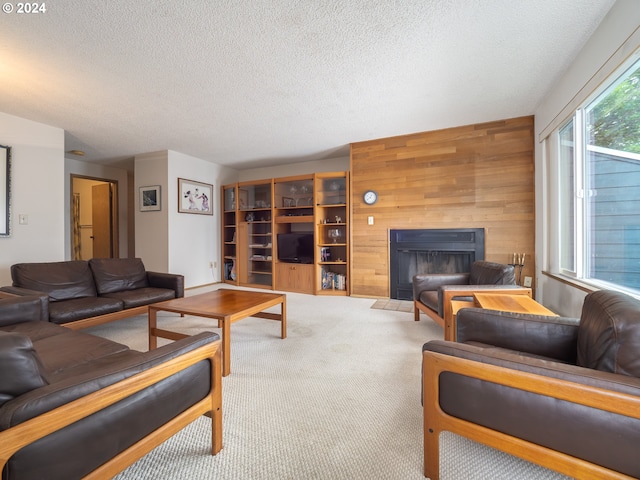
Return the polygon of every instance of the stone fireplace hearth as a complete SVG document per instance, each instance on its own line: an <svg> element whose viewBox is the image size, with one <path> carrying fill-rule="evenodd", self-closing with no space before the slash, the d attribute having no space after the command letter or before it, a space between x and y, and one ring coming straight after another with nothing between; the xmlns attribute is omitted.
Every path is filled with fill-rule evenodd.
<svg viewBox="0 0 640 480"><path fill-rule="evenodd" d="M426 273L451 273L468 272L472 263L477 260L484 260L485 251L484 240L484 229L428 229L390 230L390 295L391 299L412 300L412 278L415 274Z"/></svg>

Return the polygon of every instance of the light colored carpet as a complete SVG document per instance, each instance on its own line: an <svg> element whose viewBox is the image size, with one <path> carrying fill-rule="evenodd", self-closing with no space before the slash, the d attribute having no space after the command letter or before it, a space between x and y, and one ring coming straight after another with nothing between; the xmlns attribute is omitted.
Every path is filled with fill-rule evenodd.
<svg viewBox="0 0 640 480"><path fill-rule="evenodd" d="M313 296L288 293L287 297L288 338L279 339L279 325L273 321L251 318L235 323L231 330L231 375L223 379L223 450L216 456L210 456L210 419L202 417L120 474L118 479L357 479L423 479L422 432L422 413L420 399L421 345L430 339L442 338L442 329L426 318L416 323L411 313L371 308L373 299ZM476 479L561 479L566 477L452 434L444 433L440 476L443 480ZM147 317L135 317L87 330L141 350L147 350ZM218 331L211 320L195 317L180 317L167 313L159 315L159 323L190 334L204 330Z"/></svg>

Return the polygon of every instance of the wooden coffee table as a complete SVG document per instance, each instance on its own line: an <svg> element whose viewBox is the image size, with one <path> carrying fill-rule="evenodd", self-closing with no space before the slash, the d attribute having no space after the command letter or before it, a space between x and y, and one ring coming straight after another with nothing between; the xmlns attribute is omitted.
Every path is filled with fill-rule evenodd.
<svg viewBox="0 0 640 480"><path fill-rule="evenodd" d="M286 338L286 295L262 292L226 289L220 289L211 292L170 300L149 305L148 317L149 327L149 350L157 348L157 337L177 340L189 336L178 332L161 329L157 327L157 311L164 311L216 319L218 323L218 328L222 328L222 348L223 364L222 375L227 376L230 372L230 328L231 324L247 317L257 317L281 321L281 339ZM280 304L280 314L263 312L267 309Z"/></svg>
<svg viewBox="0 0 640 480"><path fill-rule="evenodd" d="M476 306L487 309L521 313L551 316L556 316L558 315L537 302L527 295L504 295L478 292L474 294Z"/></svg>
<svg viewBox="0 0 640 480"><path fill-rule="evenodd" d="M480 308L510 312L552 316L558 315L534 300L528 295L525 294L474 292L472 302L460 300L455 300L451 301L452 309L452 317L445 327L445 340L456 341L456 328L457 314L460 309L467 308Z"/></svg>

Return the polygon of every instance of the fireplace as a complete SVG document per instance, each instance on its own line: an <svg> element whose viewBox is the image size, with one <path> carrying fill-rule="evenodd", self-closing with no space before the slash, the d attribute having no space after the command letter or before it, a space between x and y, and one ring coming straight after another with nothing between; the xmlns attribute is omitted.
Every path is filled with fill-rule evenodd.
<svg viewBox="0 0 640 480"><path fill-rule="evenodd" d="M412 278L415 274L426 273L451 273L468 272L472 263L477 260L484 260L484 229L428 229L390 230L390 297L394 299L407 300L412 300Z"/></svg>

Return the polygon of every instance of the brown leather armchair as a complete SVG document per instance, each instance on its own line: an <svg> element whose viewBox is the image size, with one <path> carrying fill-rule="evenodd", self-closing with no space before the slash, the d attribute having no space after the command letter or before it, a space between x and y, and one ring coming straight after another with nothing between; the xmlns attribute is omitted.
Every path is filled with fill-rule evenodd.
<svg viewBox="0 0 640 480"><path fill-rule="evenodd" d="M526 294L531 296L531 289L517 286L515 280L514 266L484 261L477 261L472 264L470 272L461 273L417 274L413 278L414 317L416 321L420 321L420 312L423 312L446 330L448 324L452 324L453 314L451 300L458 299L473 301L472 296L474 292L491 290L496 293L517 294Z"/></svg>
<svg viewBox="0 0 640 480"><path fill-rule="evenodd" d="M439 479L439 433L449 431L576 478L640 478L638 455L640 436L640 301L618 292L598 291L585 297L581 319L549 317L474 309L463 309L457 315L457 342L431 341L423 345L424 474L432 480Z"/></svg>

